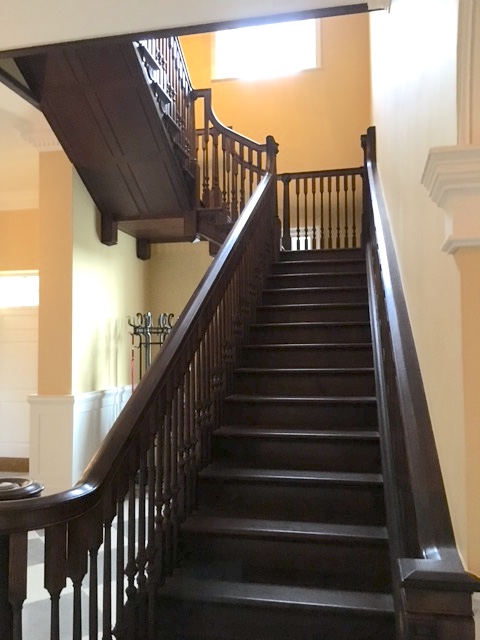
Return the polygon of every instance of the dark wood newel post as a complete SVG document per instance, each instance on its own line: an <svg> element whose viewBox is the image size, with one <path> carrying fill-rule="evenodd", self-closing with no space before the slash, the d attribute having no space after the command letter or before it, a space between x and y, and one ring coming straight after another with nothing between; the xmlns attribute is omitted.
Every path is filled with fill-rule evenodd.
<svg viewBox="0 0 480 640"><path fill-rule="evenodd" d="M376 162L376 134L375 127L369 127L366 134L361 136L361 144L364 156L363 177L363 202L362 219L361 246L365 247L370 237L371 207L371 200L369 192L368 169L368 162Z"/></svg>
<svg viewBox="0 0 480 640"><path fill-rule="evenodd" d="M14 640L21 637L21 608L26 597L27 577L27 532L20 534L6 534L0 535L0 636L1 640ZM15 500L40 496L44 487L38 483L24 478L3 478L0 488L0 501ZM10 562L10 558L14 558L15 562Z"/></svg>
<svg viewBox="0 0 480 640"><path fill-rule="evenodd" d="M281 246L281 222L278 213L278 205L276 183L276 157L278 153L279 147L272 135L266 137L266 169L275 176L275 191L273 207L274 211L274 218L273 222L274 228L274 258L278 260Z"/></svg>

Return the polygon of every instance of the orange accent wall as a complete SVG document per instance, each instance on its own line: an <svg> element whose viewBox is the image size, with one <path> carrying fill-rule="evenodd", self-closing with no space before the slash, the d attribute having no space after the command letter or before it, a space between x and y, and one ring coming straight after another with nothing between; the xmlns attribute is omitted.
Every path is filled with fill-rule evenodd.
<svg viewBox="0 0 480 640"><path fill-rule="evenodd" d="M273 135L279 144L278 172L358 166L362 163L360 137L370 124L370 63L368 14L326 18L321 21L321 68L304 71L293 76L268 80L245 81L237 80L211 80L214 34L185 36L180 39L195 89L212 87L213 107L218 117L224 124L257 141L264 142L266 135Z"/></svg>
<svg viewBox="0 0 480 640"><path fill-rule="evenodd" d="M37 210L16 210L14 211L0 211L0 271L38 270L39 266L39 215Z"/></svg>

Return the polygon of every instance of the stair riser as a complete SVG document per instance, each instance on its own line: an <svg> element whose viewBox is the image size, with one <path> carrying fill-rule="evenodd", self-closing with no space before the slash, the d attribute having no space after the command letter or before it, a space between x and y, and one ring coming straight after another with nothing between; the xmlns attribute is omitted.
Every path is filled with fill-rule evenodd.
<svg viewBox="0 0 480 640"><path fill-rule="evenodd" d="M239 640L373 640L391 640L396 636L393 616L370 615L359 613L350 613L342 610L338 613L311 611L304 608L281 608L273 606L239 606L209 602L186 602L179 600L167 598L160 600L158 612L158 640Z"/></svg>
<svg viewBox="0 0 480 640"><path fill-rule="evenodd" d="M329 374L289 372L251 373L235 373L235 388L238 393L247 394L290 396L373 396L375 392L375 382L373 372L357 373L353 369L350 373L341 374L329 373Z"/></svg>
<svg viewBox="0 0 480 640"><path fill-rule="evenodd" d="M302 440L296 441L275 439L241 438L227 438L218 436L213 439L213 454L215 459L227 462L237 466L242 464L251 468L268 468L310 470L314 471L320 469L327 471L362 472L380 473L381 467L379 445L377 441L350 442L336 439L332 441L327 440L313 441Z"/></svg>
<svg viewBox="0 0 480 640"><path fill-rule="evenodd" d="M253 403L246 401L227 401L225 407L225 424L237 424L271 426L325 430L332 429L370 429L377 424L377 411L375 403L361 404L341 404L341 402L317 405L310 404L306 406L296 402L258 403Z"/></svg>
<svg viewBox="0 0 480 640"><path fill-rule="evenodd" d="M370 326L366 324L343 325L334 323L328 324L316 324L304 323L306 324L266 325L256 325L251 327L249 336L251 344L277 344L284 343L288 344L309 343L344 343L367 342L371 339Z"/></svg>
<svg viewBox="0 0 480 640"><path fill-rule="evenodd" d="M259 346L253 348L243 349L241 359L241 366L258 367L298 368L319 367L372 367L373 359L371 345L360 348L340 347L317 347L313 346L293 348L263 348Z"/></svg>
<svg viewBox="0 0 480 640"><path fill-rule="evenodd" d="M336 483L313 485L307 483L289 484L267 484L263 482L229 482L200 478L198 490L199 512L214 515L251 518L279 519L286 520L348 524L383 525L385 521L382 485L348 485Z"/></svg>
<svg viewBox="0 0 480 640"><path fill-rule="evenodd" d="M285 261L274 263L271 271L272 275L313 273L325 273L329 272L334 273L338 272L347 273L357 273L364 274L366 269L365 261L359 260L349 260L329 261L325 260L321 261L308 260L306 261Z"/></svg>
<svg viewBox="0 0 480 640"><path fill-rule="evenodd" d="M291 323L306 322L366 322L370 319L367 305L359 307L349 306L343 307L327 306L312 308L298 306L290 307L277 307L261 308L257 311L256 318L257 323L293 322Z"/></svg>
<svg viewBox="0 0 480 640"><path fill-rule="evenodd" d="M332 303L339 302L343 303L356 302L367 302L367 292L366 288L354 289L335 287L320 289L286 289L282 290L268 289L264 290L262 296L262 304L299 304Z"/></svg>
<svg viewBox="0 0 480 640"><path fill-rule="evenodd" d="M390 588L388 550L386 544L373 544L352 540L348 542L325 542L318 540L314 542L305 542L241 537L231 537L213 534L182 532L180 539L180 566L192 563L198 570L211 571L213 578L262 583L291 584L297 586L314 587L320 585L324 588L338 588L342 585L348 584L350 588L373 591L384 591Z"/></svg>
<svg viewBox="0 0 480 640"><path fill-rule="evenodd" d="M268 289L302 288L309 287L335 287L340 286L344 287L355 286L362 286L366 287L366 275L361 273L315 273L311 274L285 274L270 276L267 280L266 285Z"/></svg>
<svg viewBox="0 0 480 640"><path fill-rule="evenodd" d="M363 261L365 260L365 255L363 249L355 248L356 249L326 250L300 251L281 251L279 257L279 263L287 263L309 261L319 262L323 261L327 262L336 261L350 261L353 259Z"/></svg>

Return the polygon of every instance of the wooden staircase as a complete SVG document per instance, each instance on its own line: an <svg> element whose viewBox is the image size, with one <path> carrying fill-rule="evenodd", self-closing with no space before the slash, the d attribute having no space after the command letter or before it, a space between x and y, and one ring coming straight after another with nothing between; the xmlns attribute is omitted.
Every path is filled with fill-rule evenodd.
<svg viewBox="0 0 480 640"><path fill-rule="evenodd" d="M284 252L271 272L234 377L234 393L224 400L223 422L214 432L211 463L199 473L197 510L181 525L178 567L159 593L158 627L161 640L334 640L393 639L395 634L388 542L385 514L364 256L361 250Z"/></svg>

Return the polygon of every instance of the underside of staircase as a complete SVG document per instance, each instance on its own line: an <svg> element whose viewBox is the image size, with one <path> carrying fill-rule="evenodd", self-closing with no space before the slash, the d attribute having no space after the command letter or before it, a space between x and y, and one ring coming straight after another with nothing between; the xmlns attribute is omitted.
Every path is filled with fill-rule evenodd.
<svg viewBox="0 0 480 640"><path fill-rule="evenodd" d="M214 431L211 463L199 473L197 510L181 525L178 567L159 593L158 637L167 640L284 640L392 639L395 635L387 530L386 525L364 256L362 250L283 252L279 262L274 264L235 372L234 393L224 400L223 423Z"/></svg>

